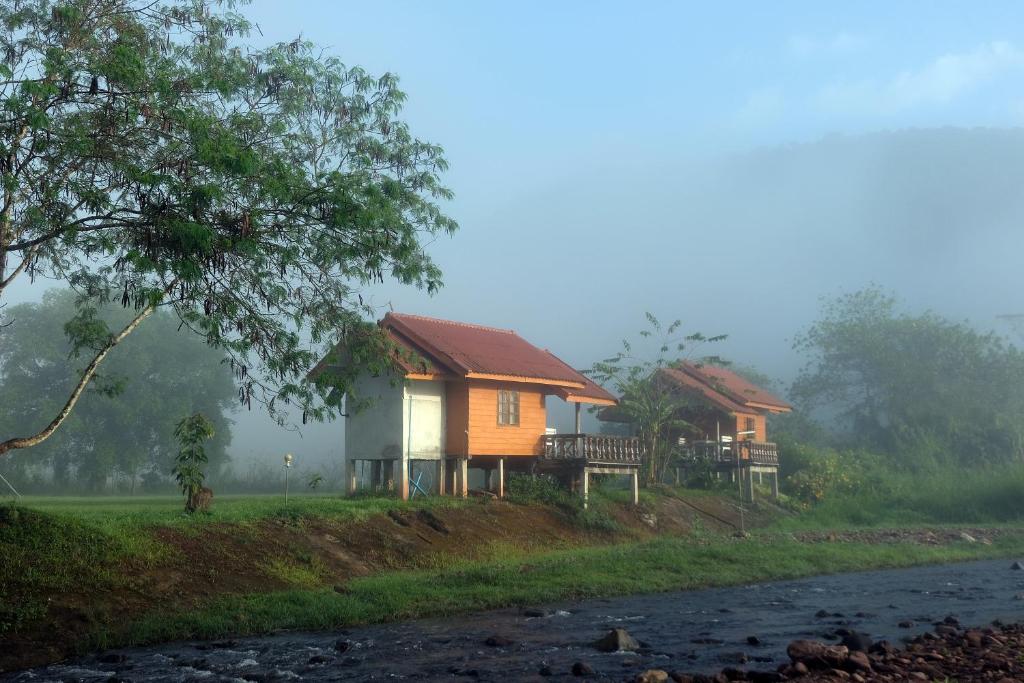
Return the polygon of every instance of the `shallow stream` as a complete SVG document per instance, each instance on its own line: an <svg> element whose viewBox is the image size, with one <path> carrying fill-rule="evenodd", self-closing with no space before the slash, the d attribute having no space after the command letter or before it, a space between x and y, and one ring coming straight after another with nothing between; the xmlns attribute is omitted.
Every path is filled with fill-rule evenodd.
<svg viewBox="0 0 1024 683"><path fill-rule="evenodd" d="M842 627L893 641L930 629L933 623L953 614L965 625L983 625L997 618L1016 622L1024 617L1024 571L1013 571L1009 559L846 574L727 588L626 597L550 605L530 610L508 609L457 617L346 629L328 633L290 633L217 642L185 642L113 651L63 664L2 676L3 681L252 681L478 680L482 681L569 680L574 662L587 662L602 680L627 680L648 667L706 673L728 666L769 670L786 660L785 646L795 638L824 639ZM644 645L640 653L601 654L591 644L613 627L623 627Z"/></svg>

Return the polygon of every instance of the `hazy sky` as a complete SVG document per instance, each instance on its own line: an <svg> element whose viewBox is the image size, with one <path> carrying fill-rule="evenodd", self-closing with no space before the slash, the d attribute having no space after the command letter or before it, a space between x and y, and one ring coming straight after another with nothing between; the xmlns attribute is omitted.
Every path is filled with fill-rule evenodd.
<svg viewBox="0 0 1024 683"><path fill-rule="evenodd" d="M1024 181L1024 162L995 153L1011 147L1024 153L1024 140L939 130L945 127L1010 129L1024 123L1024 6L1013 2L740 3L510 2L365 2L260 0L246 10L259 23L265 41L289 40L299 34L373 74L396 72L409 99L404 116L417 136L444 146L452 166L445 179L457 194L449 209L463 228L430 248L445 272L446 287L435 297L388 285L370 292L381 307L508 327L582 368L611 352L642 325L644 310L685 321L687 329L732 335L722 352L787 379L798 363L789 348L793 334L814 317L817 298L874 282L896 290L911 305L994 325L994 314L1015 309L1022 282L1019 189ZM254 417L243 416L235 440L239 452L269 455L296 445L295 435L265 432ZM341 438L339 425L307 429L300 449L320 451ZM918 137L900 131L930 129Z"/></svg>

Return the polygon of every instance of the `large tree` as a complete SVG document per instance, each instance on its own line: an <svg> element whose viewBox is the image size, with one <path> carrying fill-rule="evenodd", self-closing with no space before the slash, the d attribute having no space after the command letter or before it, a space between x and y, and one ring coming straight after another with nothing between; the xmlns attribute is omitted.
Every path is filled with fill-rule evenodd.
<svg viewBox="0 0 1024 683"><path fill-rule="evenodd" d="M168 311L158 311L110 357L60 431L32 451L15 454L9 466L31 469L46 465L58 487L100 491L115 477L127 482L131 490L144 474L169 478L176 453L174 433L177 421L198 412L213 420L216 436L205 448L213 472L226 462L231 433L227 411L234 405L235 387L224 354L208 347L200 337L178 329L179 321ZM0 330L0 391L5 409L0 414L0 433L12 433L21 426L39 430L56 410L75 383L75 360L63 332L64 323L76 312L76 297L71 291L50 290L39 304L22 304L12 307L9 314L16 323ZM134 314L113 303L98 310L96 316L112 327L122 326Z"/></svg>
<svg viewBox="0 0 1024 683"><path fill-rule="evenodd" d="M874 287L826 301L819 319L797 338L796 346L809 360L792 387L792 396L808 410L839 424L849 442L888 453L907 462L960 460L964 464L1024 457L1024 355L997 334L979 332L967 324L950 321L934 313L910 314L899 310L894 296Z"/></svg>
<svg viewBox="0 0 1024 683"><path fill-rule="evenodd" d="M424 250L425 238L457 228L438 204L451 196L438 177L447 166L440 147L415 139L398 116L404 96L392 74L373 78L301 40L260 48L246 43L251 24L233 8L239 3L187 0L0 0L0 306L6 289L19 278L44 276L67 282L82 294L82 304L66 330L83 364L62 406L41 431L0 435L0 454L42 442L64 421L108 354L160 306L172 311L180 323L232 357L245 404L260 399L273 412L290 403L317 420L329 416L352 378L368 365L385 362L379 335L364 333L365 306L359 290L389 277L434 291L440 284L440 272ZM303 377L327 347L344 340L350 362L308 384ZM128 321L112 329L96 314L97 304L113 299L134 312Z"/></svg>

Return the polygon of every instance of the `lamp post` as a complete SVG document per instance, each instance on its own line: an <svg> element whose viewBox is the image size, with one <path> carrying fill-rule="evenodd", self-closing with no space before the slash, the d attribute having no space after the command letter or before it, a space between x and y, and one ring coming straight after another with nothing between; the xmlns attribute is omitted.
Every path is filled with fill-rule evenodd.
<svg viewBox="0 0 1024 683"><path fill-rule="evenodd" d="M286 506L288 501L289 485L289 471L291 467L293 461L293 457L291 453L287 453L284 457L285 475L285 500Z"/></svg>

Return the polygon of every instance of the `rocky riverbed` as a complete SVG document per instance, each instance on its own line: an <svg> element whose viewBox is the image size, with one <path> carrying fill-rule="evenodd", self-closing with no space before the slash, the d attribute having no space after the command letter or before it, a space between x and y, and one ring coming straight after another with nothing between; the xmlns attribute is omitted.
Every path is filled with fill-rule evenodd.
<svg viewBox="0 0 1024 683"><path fill-rule="evenodd" d="M188 642L107 652L58 665L8 675L3 681L112 680L180 681L393 680L634 680L648 671L649 681L673 674L681 680L776 680L795 677L905 681L913 672L931 676L943 660L956 667L958 680L985 680L968 671L984 649L1017 666L1013 648L1021 645L1018 629L968 630L1002 618L1007 624L1024 620L1024 571L1011 569L1012 561L1003 560L858 573L719 589L617 598L359 628L331 633L291 633L216 642ZM621 650L596 645L615 628L625 629L636 644ZM818 665L813 645L793 651L794 640L835 648L827 667ZM864 635L863 650L882 640L892 644L857 654L849 638ZM1003 672L992 663L976 675ZM704 678L687 679L679 672L689 672ZM864 655L870 668L856 668ZM1007 676L1018 677L1017 669L1005 669ZM910 639L927 630L931 635Z"/></svg>

